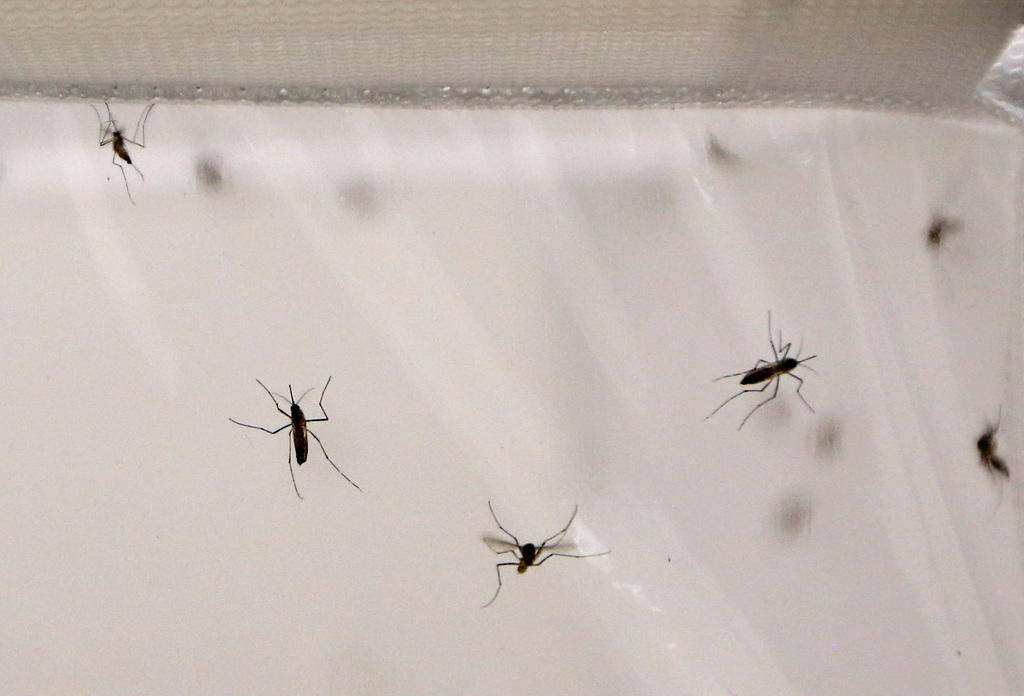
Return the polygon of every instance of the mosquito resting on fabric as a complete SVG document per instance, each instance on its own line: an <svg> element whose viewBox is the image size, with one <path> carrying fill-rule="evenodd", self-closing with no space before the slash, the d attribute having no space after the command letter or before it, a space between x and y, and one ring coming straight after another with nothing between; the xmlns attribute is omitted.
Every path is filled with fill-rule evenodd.
<svg viewBox="0 0 1024 696"><path fill-rule="evenodd" d="M523 574L530 566L539 566L553 556L560 556L576 558L585 558L610 554L610 550L592 554L571 554L562 552L576 547L571 543L560 543L574 519L578 510L576 505L567 524L557 532L541 542L539 546L531 543L521 544L515 536L501 525L494 511L490 501L487 501L490 511L499 529L510 537L514 543L492 537L483 536L483 540L496 554L512 553L517 561L499 563L495 565L498 578L498 586L493 596L483 607L489 607L496 599L502 586L500 568L504 566L516 566L518 573ZM544 557L537 560L545 552Z"/></svg>
<svg viewBox="0 0 1024 696"><path fill-rule="evenodd" d="M998 431L1001 420L1001 407L999 416L995 425L987 425L981 436L977 440L976 445L979 453L980 463L992 474L999 474L1009 479L1009 471L1007 466L1003 459L996 454L996 450L997 444L995 439L995 435Z"/></svg>
<svg viewBox="0 0 1024 696"><path fill-rule="evenodd" d="M775 387L771 396L756 405L741 422L738 429L741 429L750 416L762 406L776 398L782 376L787 375L792 377L800 383L796 390L797 394L813 414L814 410L800 392L804 380L792 372L796 367L818 356L814 355L799 360L800 348L795 358L787 357L792 343L782 344L781 329L779 333L779 348L777 349L772 337L771 314L769 311L768 316L769 340L775 362L759 359L750 370L717 377L713 382L732 377L742 376L740 385L750 385L766 382L761 389L744 389L728 398L703 420L707 420L732 400L746 393L755 392L764 392L774 381Z"/></svg>
<svg viewBox="0 0 1024 696"><path fill-rule="evenodd" d="M291 385L289 385L290 413L285 411L281 408L276 396L258 378L257 381L273 400L278 411L289 419L289 422L274 430L269 429L259 426L246 424L230 418L228 419L237 425L260 430L271 434L275 434L290 427L291 440L288 461L294 488L298 498L303 499L297 487L292 466L291 451L294 447L296 460L300 466L307 461L308 449L308 443L307 434L317 442L327 460L343 478L361 492L361 488L339 469L330 458L318 436L307 427L307 423L329 421L328 417L322 403L326 390L331 381L330 376L325 384L320 398L319 405L323 414L322 418L306 418L299 404L302 399L312 388L303 393L297 402L294 398Z"/></svg>
<svg viewBox="0 0 1024 696"><path fill-rule="evenodd" d="M112 115L109 104L104 102L109 118L104 121L94 105L90 104L99 119L100 136L98 145L102 147L111 144L113 150L112 163L120 169L130 201L135 204L129 188L124 168L117 160L119 158L132 167L144 181L144 176L133 162L124 143L129 143L145 149L145 125L151 111L156 104L150 103L144 108L137 122L135 130L131 139L127 138ZM141 142L138 138L140 127L142 132Z"/></svg>

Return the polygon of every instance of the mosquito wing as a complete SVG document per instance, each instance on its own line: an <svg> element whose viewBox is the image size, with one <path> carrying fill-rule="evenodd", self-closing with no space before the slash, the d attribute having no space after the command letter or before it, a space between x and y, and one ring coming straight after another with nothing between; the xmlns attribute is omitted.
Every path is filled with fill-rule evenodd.
<svg viewBox="0 0 1024 696"><path fill-rule="evenodd" d="M496 553L504 553L515 550L519 548L516 544L508 541L487 536L484 536L482 539L489 548Z"/></svg>
<svg viewBox="0 0 1024 696"><path fill-rule="evenodd" d="M559 553L576 552L578 549L575 543L569 542L562 542L557 544L545 546L543 550L544 553L550 553L548 552Z"/></svg>

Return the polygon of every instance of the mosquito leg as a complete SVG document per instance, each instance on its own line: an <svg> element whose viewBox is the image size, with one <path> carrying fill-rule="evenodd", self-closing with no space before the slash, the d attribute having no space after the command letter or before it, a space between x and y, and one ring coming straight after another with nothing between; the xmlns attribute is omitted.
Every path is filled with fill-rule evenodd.
<svg viewBox="0 0 1024 696"><path fill-rule="evenodd" d="M758 359L754 367L749 370L731 374L721 376L714 379L711 381L713 382L732 377L743 376L754 370L758 369L762 364L767 365L773 364L768 361L762 359Z"/></svg>
<svg viewBox="0 0 1024 696"><path fill-rule="evenodd" d="M519 563L511 562L496 563L496 572L498 579L498 586L493 596L482 608L485 608L491 605L496 599L502 586L502 581L500 571L501 566L517 566Z"/></svg>
<svg viewBox="0 0 1024 696"><path fill-rule="evenodd" d="M328 379L323 390L318 404L324 414L323 418L307 419L307 422L317 422L330 420L322 404L323 399L327 388L331 382L332 376L328 378ZM303 393L303 398L305 395ZM301 402L302 397L300 397Z"/></svg>
<svg viewBox="0 0 1024 696"><path fill-rule="evenodd" d="M307 428L306 432L316 440L327 460L340 475L358 490L363 491L360 487L339 469L327 454L325 449L317 435Z"/></svg>
<svg viewBox="0 0 1024 696"><path fill-rule="evenodd" d="M737 430L741 430L746 421L763 405L776 398L778 392L780 381L777 375L773 380L775 383L775 388L771 397L768 398L761 402L751 410L743 420ZM764 391L771 383L770 381L765 387L758 391Z"/></svg>
<svg viewBox="0 0 1024 696"><path fill-rule="evenodd" d="M228 418L231 422L241 426L260 430L266 432L270 434L275 434L280 432L286 428L290 427L290 423L286 424L275 430L272 430L259 426L247 424L237 421L231 418Z"/></svg>
<svg viewBox="0 0 1024 696"><path fill-rule="evenodd" d="M546 539L540 544L539 549L543 549L551 540L563 536L571 525L578 511L578 504L575 508L567 524L560 530Z"/></svg>
<svg viewBox="0 0 1024 696"><path fill-rule="evenodd" d="M601 556L610 554L610 550L603 552L588 554L569 554L552 552L547 555L541 560L533 564L535 567L540 565L553 556L558 556L576 558L585 558Z"/></svg>
<svg viewBox="0 0 1024 696"><path fill-rule="evenodd" d="M491 501L488 501L488 505L492 515L498 527L505 533L512 538L518 548L522 546L515 535L510 532L505 528L501 524L498 520L492 506Z"/></svg>
<svg viewBox="0 0 1024 696"><path fill-rule="evenodd" d="M746 393L757 392L763 392L771 384L770 380L765 386L759 389L744 389L730 397L704 418L705 421L715 414L723 407L732 400Z"/></svg>
<svg viewBox="0 0 1024 696"><path fill-rule="evenodd" d="M300 500L304 499L299 492L294 474L294 470L292 462L292 447L291 438L289 438L288 460L289 468L291 476L293 482L293 486L296 493Z"/></svg>
<svg viewBox="0 0 1024 696"><path fill-rule="evenodd" d="M104 123L98 111L94 105L90 103L90 107L93 109L97 116L99 124L99 142L101 147L104 145L103 140L107 133L107 129L105 128Z"/></svg>
<svg viewBox="0 0 1024 696"><path fill-rule="evenodd" d="M119 164L116 160L117 154L115 150L112 159L112 163L119 168L122 174L123 179L127 194L129 198L133 205L136 204L132 196L127 180L125 172L123 166Z"/></svg>
<svg viewBox="0 0 1024 696"><path fill-rule="evenodd" d="M779 362L779 355L773 340L771 322L771 313L769 309L768 316L769 340L773 353L774 358L776 363ZM780 335L780 345L781 343L781 333Z"/></svg>
<svg viewBox="0 0 1024 696"><path fill-rule="evenodd" d="M142 142L137 142L134 140L128 141L140 147L145 148L145 125L151 111L155 104L156 103L151 103L145 107L137 122L135 131L132 138L137 138L138 136L140 125L141 123L142 135Z"/></svg>
<svg viewBox="0 0 1024 696"><path fill-rule="evenodd" d="M791 372L785 373L787 374L800 382L800 383L796 390L797 394L805 404L811 411L812 413L816 413L814 409L810 405L802 395L800 391L804 384L804 380Z"/></svg>
<svg viewBox="0 0 1024 696"><path fill-rule="evenodd" d="M256 380L258 384L265 390L275 403L275 406L280 413L285 416L291 421L291 414L281 409L279 404L277 400L269 389L258 379Z"/></svg>

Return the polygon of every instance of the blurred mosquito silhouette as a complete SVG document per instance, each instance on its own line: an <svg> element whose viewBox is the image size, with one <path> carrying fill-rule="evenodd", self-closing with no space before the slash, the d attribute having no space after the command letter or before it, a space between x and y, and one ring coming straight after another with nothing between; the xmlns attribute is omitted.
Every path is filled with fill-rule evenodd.
<svg viewBox="0 0 1024 696"><path fill-rule="evenodd" d="M749 385L766 382L761 389L744 389L727 399L702 420L707 420L732 400L746 393L755 392L764 392L774 381L775 387L771 396L756 405L741 422L738 429L742 429L746 421L762 406L776 398L782 376L788 375L800 382L796 392L806 406L814 413L813 409L800 392L805 380L792 373L796 367L818 356L816 354L800 360L799 355L802 348L798 349L797 358L787 357L792 343L782 344L781 329L779 333L779 349L776 348L772 335L771 314L769 310L768 317L769 341L773 352L774 362L758 359L754 367L749 370L722 376L711 381L717 381L741 375L740 385ZM807 369L814 370L807 365Z"/></svg>
<svg viewBox="0 0 1024 696"><path fill-rule="evenodd" d="M927 244L932 248L937 250L941 247L943 242L947 235L960 231L961 226L959 222L941 217L934 217L930 223L926 236Z"/></svg>
<svg viewBox="0 0 1024 696"><path fill-rule="evenodd" d="M246 424L230 418L228 419L237 425L260 430L274 435L288 427L291 431L291 441L288 461L294 488L298 498L303 499L297 487L292 464L291 451L294 447L296 461L300 466L307 461L308 449L308 443L307 434L313 438L319 445L326 459L342 477L357 489L361 491L359 487L337 467L327 454L321 441L315 433L307 427L307 423L328 421L329 419L322 405L322 400L333 377L329 377L324 387L320 399L319 404L324 417L307 419L299 405L302 399L312 388L303 393L297 402L294 398L291 385L289 385L290 413L283 410L279 405L278 398L285 399L280 395L275 395L258 378L257 381L273 400L278 411L290 419L288 423L274 430L269 429L259 426Z"/></svg>
<svg viewBox="0 0 1024 696"><path fill-rule="evenodd" d="M976 443L979 454L980 462L990 474L999 474L1009 479L1009 471L1005 462L996 453L997 444L995 439L995 435L998 431L1001 420L1001 406L996 425L988 425Z"/></svg>
<svg viewBox="0 0 1024 696"><path fill-rule="evenodd" d="M112 115L109 104L104 102L108 116L108 120L103 120L99 112L94 105L90 104L99 119L100 136L98 145L102 147L111 144L113 150L112 163L120 169L130 201L135 204L129 188L124 168L117 160L119 158L132 167L144 182L144 176L133 162L124 144L129 143L145 149L145 124L155 103L151 103L146 106L140 115L131 139L127 138ZM142 140L138 140L140 125L142 132Z"/></svg>
<svg viewBox="0 0 1024 696"><path fill-rule="evenodd" d="M610 554L610 550L592 554L569 554L562 551L575 548L575 544L569 543L562 544L561 540L574 520L578 509L576 505L567 524L560 530L543 541L539 546L531 543L521 544L515 536L501 525L494 511L490 501L487 501L490 511L499 529L510 537L514 543L488 536L483 537L483 541L497 554L512 553L518 560L514 562L503 562L495 565L498 578L498 586L493 596L482 608L489 607L496 599L502 586L500 568L504 566L517 566L517 572L523 574L530 566L539 566L553 556L560 556L576 558L585 558ZM547 555L537 560L546 551ZM558 541L549 545L554 540Z"/></svg>

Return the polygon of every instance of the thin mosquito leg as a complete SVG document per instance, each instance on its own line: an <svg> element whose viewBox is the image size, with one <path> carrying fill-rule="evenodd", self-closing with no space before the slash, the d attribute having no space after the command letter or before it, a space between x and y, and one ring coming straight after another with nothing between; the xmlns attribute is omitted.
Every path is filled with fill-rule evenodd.
<svg viewBox="0 0 1024 696"><path fill-rule="evenodd" d="M522 546L515 535L510 532L505 528L501 524L498 520L492 506L491 501L488 501L488 505L492 515L498 527L505 533L512 538L518 548Z"/></svg>
<svg viewBox="0 0 1024 696"><path fill-rule="evenodd" d="M324 414L324 418L308 419L307 417L307 422L317 422L330 420L323 406L322 405L322 401L324 397L327 387L330 383L332 376L329 376L321 395L320 400L318 404ZM300 401L305 396L305 392L301 398L300 396ZM308 389L306 393L308 393Z"/></svg>
<svg viewBox="0 0 1024 696"><path fill-rule="evenodd" d="M610 550L603 552L588 554L569 554L552 552L547 555L541 560L533 564L534 566L538 566L542 564L547 560L553 556L558 556L576 558L585 558L601 556L610 554Z"/></svg>
<svg viewBox="0 0 1024 696"><path fill-rule="evenodd" d="M1000 484L999 489L999 496L997 500L997 504L993 510L992 514L990 516L989 521L993 520L1000 507L1003 496L1003 488Z"/></svg>
<svg viewBox="0 0 1024 696"><path fill-rule="evenodd" d="M323 412L325 417L327 417L326 412L322 405L322 402L325 395L327 389L333 377L331 374L326 382L321 394L318 404Z"/></svg>
<svg viewBox="0 0 1024 696"><path fill-rule="evenodd" d="M504 562L496 564L496 572L498 579L498 586L493 596L482 608L486 608L492 604L496 599L502 586L502 581L500 571L501 566L518 566L518 563L514 562Z"/></svg>
<svg viewBox="0 0 1024 696"><path fill-rule="evenodd" d="M292 425L290 423L286 424L275 430L272 430L259 426L247 424L240 422L229 417L229 421L230 421L238 425L255 429L258 429L271 434L275 434L280 432L286 428L290 427Z"/></svg>
<svg viewBox="0 0 1024 696"><path fill-rule="evenodd" d="M258 384L265 390L275 403L275 406L280 413L285 416L291 420L291 414L281 409L279 404L273 393L258 379L256 380Z"/></svg>
<svg viewBox="0 0 1024 696"><path fill-rule="evenodd" d="M758 359L753 368L740 372L721 376L714 379L711 381L713 382L732 377L743 376L754 370L758 369L762 364L767 365L773 364L768 361L762 359Z"/></svg>
<svg viewBox="0 0 1024 696"><path fill-rule="evenodd" d="M518 548L511 548L504 551L494 551L492 548L491 550L498 555L509 553L515 554L518 550ZM496 541L500 541L503 543L509 543L502 540L495 540ZM518 555L514 556L519 559ZM485 541L486 543L486 538Z"/></svg>
<svg viewBox="0 0 1024 696"><path fill-rule="evenodd" d="M751 410L743 420L737 430L741 430L746 421L763 405L776 398L779 388L780 381L777 375L771 380L775 382L775 388L771 397L761 402ZM763 389L758 391L762 391L768 387L771 383L770 381Z"/></svg>
<svg viewBox="0 0 1024 696"><path fill-rule="evenodd" d="M155 104L156 103L151 103L145 107L137 122L135 132L134 130L133 138L137 138L138 136L140 124L142 129L142 142L137 142L134 140L128 141L145 149L145 125L151 111Z"/></svg>
<svg viewBox="0 0 1024 696"><path fill-rule="evenodd" d="M122 174L123 179L127 194L129 198L133 205L135 205L135 202L130 191L125 172L123 166L117 163L116 159L117 155L116 150L112 158L112 163L119 168Z"/></svg>
<svg viewBox="0 0 1024 696"><path fill-rule="evenodd" d="M732 400L746 393L757 392L763 392L771 384L770 380L765 386L759 389L744 389L730 397L704 418L705 421L711 417Z"/></svg>
<svg viewBox="0 0 1024 696"><path fill-rule="evenodd" d="M542 549L552 540L558 537L564 536L568 529L571 525L578 511L578 504L575 508L567 524L560 530L546 539L541 543L539 548Z"/></svg>
<svg viewBox="0 0 1024 696"><path fill-rule="evenodd" d="M771 313L769 310L768 314L768 318L769 338L770 345L773 351L773 355L775 359L775 363L779 361L779 356L775 345L773 341L771 322ZM781 343L781 334L780 336L780 345Z"/></svg>
<svg viewBox="0 0 1024 696"><path fill-rule="evenodd" d="M109 122L104 122L95 106L90 103L90 107L93 109L97 116L99 124L99 142L101 147L107 144L103 142L107 135L107 131L109 130Z"/></svg>
<svg viewBox="0 0 1024 696"><path fill-rule="evenodd" d="M805 404L811 411L812 413L816 413L814 409L810 405L802 395L800 391L804 384L804 380L791 372L785 374L787 374L800 382L800 383L796 390L797 394Z"/></svg>
<svg viewBox="0 0 1024 696"><path fill-rule="evenodd" d="M288 461L291 477L293 482L293 486L296 493L300 500L303 499L297 487L296 479L295 479L291 453L292 451L292 445L290 437L289 440Z"/></svg>
<svg viewBox="0 0 1024 696"><path fill-rule="evenodd" d="M143 181L145 180L144 175L133 162L129 165L132 166L134 170L138 173L140 177Z"/></svg>
<svg viewBox="0 0 1024 696"><path fill-rule="evenodd" d="M332 466L341 476L358 490L363 491L360 487L340 470L327 454L323 444L315 433L307 428L306 432L316 440L327 460Z"/></svg>

